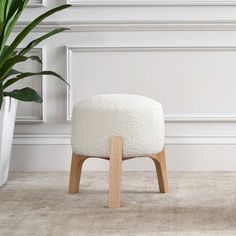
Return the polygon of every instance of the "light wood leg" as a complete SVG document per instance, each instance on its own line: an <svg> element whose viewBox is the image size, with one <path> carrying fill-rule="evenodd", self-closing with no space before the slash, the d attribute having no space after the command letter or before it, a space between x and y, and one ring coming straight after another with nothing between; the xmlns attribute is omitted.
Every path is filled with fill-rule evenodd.
<svg viewBox="0 0 236 236"><path fill-rule="evenodd" d="M122 138L120 137L112 137L110 143L110 153L109 172L109 208L119 208L120 206L120 202L121 182L121 178L122 158Z"/></svg>
<svg viewBox="0 0 236 236"><path fill-rule="evenodd" d="M151 156L151 157L154 162L156 167L157 177L159 185L160 192L163 193L167 193L169 191L168 184L167 173L166 166L165 155L165 151L163 148L163 151L157 154Z"/></svg>
<svg viewBox="0 0 236 236"><path fill-rule="evenodd" d="M79 189L81 175L83 162L89 157L78 155L73 153L72 155L71 168L70 172L69 189L68 191L70 194L74 193L78 193Z"/></svg>

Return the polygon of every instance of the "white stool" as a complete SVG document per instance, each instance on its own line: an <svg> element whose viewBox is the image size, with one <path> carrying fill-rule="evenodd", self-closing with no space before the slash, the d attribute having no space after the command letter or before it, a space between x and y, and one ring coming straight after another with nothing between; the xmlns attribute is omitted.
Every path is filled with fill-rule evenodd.
<svg viewBox="0 0 236 236"><path fill-rule="evenodd" d="M117 94L99 95L80 102L76 104L73 111L72 134L72 145L73 153L71 167L69 189L69 193L78 193L79 187L82 165L85 160L90 157L97 157L110 160L109 181L109 208L120 208L121 170L122 160L125 160L136 157L142 157L146 156L151 158L155 163L159 185L160 192L164 193L168 191L168 187L164 148L164 118L161 104L149 98L136 95Z"/></svg>

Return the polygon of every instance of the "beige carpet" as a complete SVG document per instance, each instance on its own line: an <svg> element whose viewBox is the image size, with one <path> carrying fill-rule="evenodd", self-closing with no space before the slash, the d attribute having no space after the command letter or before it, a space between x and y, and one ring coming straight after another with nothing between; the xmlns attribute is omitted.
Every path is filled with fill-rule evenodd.
<svg viewBox="0 0 236 236"><path fill-rule="evenodd" d="M122 208L118 210L107 209L108 195L108 177L106 172L88 172L83 174L80 194L67 195L68 173L51 172L53 173L17 173L11 174L8 184L0 189L0 236L21 235L37 235L41 236L52 235L60 236L67 235L127 235L194 236L223 236L236 235L236 172L169 172L169 179L171 192L167 194L159 194L157 187L155 172L134 172L124 173L122 181Z"/></svg>

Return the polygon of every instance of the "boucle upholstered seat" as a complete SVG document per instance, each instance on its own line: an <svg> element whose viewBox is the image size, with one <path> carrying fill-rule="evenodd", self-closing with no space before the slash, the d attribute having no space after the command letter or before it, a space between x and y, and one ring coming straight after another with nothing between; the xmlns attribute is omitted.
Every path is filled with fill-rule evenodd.
<svg viewBox="0 0 236 236"><path fill-rule="evenodd" d="M109 157L109 144L111 136L120 136L123 140L123 157L130 157L145 156L162 151L164 144L164 121L162 108L161 104L156 101L146 97L136 95L110 94L108 95L99 95L80 102L75 105L73 112L72 137L72 146L74 153L75 153L87 156L102 157Z"/></svg>
<svg viewBox="0 0 236 236"><path fill-rule="evenodd" d="M130 159L134 157L147 156L151 158L155 163L160 190L162 192L167 192L168 188L165 159L164 146L164 118L161 104L156 101L146 97L136 95L118 94L108 94L95 96L79 102L73 107L72 138L71 142L73 151L69 188L69 193L74 193L78 192L81 173L83 162L89 157L98 157L110 160L109 189L109 207L114 208L120 207L120 200L121 170L122 160Z"/></svg>

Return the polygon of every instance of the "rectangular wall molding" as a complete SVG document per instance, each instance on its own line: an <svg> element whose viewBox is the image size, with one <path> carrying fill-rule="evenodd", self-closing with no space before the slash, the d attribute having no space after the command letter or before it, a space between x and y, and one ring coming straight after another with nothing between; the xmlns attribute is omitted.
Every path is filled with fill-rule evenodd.
<svg viewBox="0 0 236 236"><path fill-rule="evenodd" d="M74 6L84 6L88 7L91 6L95 7L104 6L151 6L234 6L236 5L236 1L223 1L211 0L213 1L205 0L181 0L183 1L175 0L165 0L167 1L159 0L146 1L142 0L124 1L111 0L107 1L85 0L79 1L81 0L67 0L67 4L71 4Z"/></svg>
<svg viewBox="0 0 236 236"><path fill-rule="evenodd" d="M30 0L27 6L28 7L41 7L45 6L45 0Z"/></svg>
<svg viewBox="0 0 236 236"><path fill-rule="evenodd" d="M204 46L206 47L200 46L191 46L186 47L180 46L176 46L154 47L132 47L134 46L126 47L121 46L113 47L107 47L109 46L103 47L92 47L66 46L67 62L67 80L70 85L71 81L71 56L73 53L88 52L102 52L106 51L113 52L118 52L122 51L133 52L170 52L201 51L214 51L212 52L219 51L236 51L236 46ZM232 122L236 122L236 115L224 116L216 115L218 116L212 116L198 115L194 115L188 114L190 115L179 116L181 115L165 115L165 122ZM73 89L73 85L71 89L67 89L67 121L71 121L73 104L72 103Z"/></svg>
<svg viewBox="0 0 236 236"><path fill-rule="evenodd" d="M57 27L63 27L70 28L70 31L64 31L67 32L85 32L108 31L236 31L236 21L234 20L221 21L217 20L204 21L200 20L192 21L183 21L175 20L177 21L166 20L168 21L162 20L158 21L144 20L143 21L137 20L138 21L130 20L121 20L117 21L61 21L53 22L55 21L45 22L42 23L34 29L34 32L47 32ZM14 30L15 32L19 32L23 30L30 22L26 21L19 21Z"/></svg>
<svg viewBox="0 0 236 236"><path fill-rule="evenodd" d="M16 118L16 123L27 123L25 124L32 123L41 123L46 121L46 85L45 81L44 76L40 76L41 78L41 87L43 102L41 106L40 113L40 115L39 116L31 115L19 116L19 114ZM34 53L33 54L38 56L41 58L42 62L42 69L43 71L46 64L45 48L43 47L38 47L33 49L30 51ZM34 61L33 63L38 63Z"/></svg>

